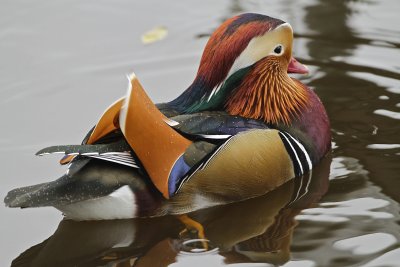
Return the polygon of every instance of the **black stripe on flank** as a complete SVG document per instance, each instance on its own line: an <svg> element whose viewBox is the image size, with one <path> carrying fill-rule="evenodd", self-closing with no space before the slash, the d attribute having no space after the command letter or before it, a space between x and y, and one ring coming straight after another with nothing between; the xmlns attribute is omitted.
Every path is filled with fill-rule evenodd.
<svg viewBox="0 0 400 267"><path fill-rule="evenodd" d="M293 145L291 141L290 143L290 138L285 135L284 134L283 132L279 132L279 136L280 136L283 143L285 147L287 152L289 155L292 161L294 169L294 173L296 177L302 175L301 167L300 165L301 163L297 160L296 155L297 157L296 151L293 146L293 149L292 147Z"/></svg>
<svg viewBox="0 0 400 267"><path fill-rule="evenodd" d="M291 139L291 138L295 139L293 136L288 133L285 133L285 134L291 142L296 151L299 158L301 162L303 169L303 173L305 173L309 171L310 170L310 166L308 164L307 159L305 153L307 153L307 151L303 151L296 142ZM299 142L300 144L300 141L296 139L298 143Z"/></svg>
<svg viewBox="0 0 400 267"><path fill-rule="evenodd" d="M308 155L306 155L307 151L303 150L300 146L300 142L289 134L285 132L279 132L281 138L284 142L286 148L292 160L294 165L298 166L298 170L297 171L295 167L295 175L298 176L302 175L310 170L310 167L308 163L307 158Z"/></svg>

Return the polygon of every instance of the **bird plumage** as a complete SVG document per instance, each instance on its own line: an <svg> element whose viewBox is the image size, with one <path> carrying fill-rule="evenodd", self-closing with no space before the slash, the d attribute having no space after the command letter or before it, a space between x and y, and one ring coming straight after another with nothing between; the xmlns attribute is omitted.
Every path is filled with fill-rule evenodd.
<svg viewBox="0 0 400 267"><path fill-rule="evenodd" d="M229 19L219 26L210 37L203 52L196 77L192 84L178 97L169 103L169 105L180 111L194 111L192 107L198 101L202 98L208 99L213 91L223 84L226 79L234 73L250 65L263 57L266 50L264 46L258 50L250 46L255 39L285 23L283 21L263 15L251 13L247 13ZM241 53L245 55L240 57Z"/></svg>
<svg viewBox="0 0 400 267"><path fill-rule="evenodd" d="M324 108L317 95L299 81L289 77L287 71L304 73L307 69L292 58L292 47L293 31L288 23L267 16L249 13L240 15L227 20L212 35L205 48L195 80L180 96L170 102L154 105L146 94L135 75L130 76L127 96L116 101L105 111L96 125L83 140L82 145L53 147L42 150L39 154L61 152L67 154L60 163L70 163L69 171L56 182L12 190L5 199L7 205L13 207L55 206L72 219L99 219L124 218L182 213L220 204L233 202L262 195L291 179L307 172L326 154L330 147L330 136L329 121ZM98 187L98 194L91 193L93 180ZM120 208L111 211L114 205Z"/></svg>

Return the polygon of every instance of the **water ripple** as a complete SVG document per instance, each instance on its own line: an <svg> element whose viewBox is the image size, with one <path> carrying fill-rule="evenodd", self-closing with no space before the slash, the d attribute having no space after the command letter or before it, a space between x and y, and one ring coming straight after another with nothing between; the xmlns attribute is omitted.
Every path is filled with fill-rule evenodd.
<svg viewBox="0 0 400 267"><path fill-rule="evenodd" d="M383 109L379 109L374 111L374 114L380 115L394 119L399 120L400 120L400 112L396 112L388 110Z"/></svg>
<svg viewBox="0 0 400 267"><path fill-rule="evenodd" d="M363 267L383 267L381 266L390 267L397 267L399 266L400 252L400 248L393 250L388 252L377 258L364 265Z"/></svg>
<svg viewBox="0 0 400 267"><path fill-rule="evenodd" d="M382 208L387 206L391 203L386 200L368 197L364 198L359 198L345 201L337 202L329 202L321 203L319 208L314 208L303 210L302 214L297 216L296 219L299 220L322 221L327 222L345 222L350 220L350 217L357 216L365 216L370 217L374 219L388 219L393 218L393 215L387 212L373 211L375 209Z"/></svg>
<svg viewBox="0 0 400 267"><path fill-rule="evenodd" d="M354 255L366 255L380 252L386 249L395 244L396 244L397 240L393 235L386 233L371 233L373 234L368 234L345 239L338 241L333 244L333 247L340 250L347 250L351 251Z"/></svg>
<svg viewBox="0 0 400 267"><path fill-rule="evenodd" d="M400 144L371 144L366 146L368 147L366 148L375 149L391 149L400 148Z"/></svg>

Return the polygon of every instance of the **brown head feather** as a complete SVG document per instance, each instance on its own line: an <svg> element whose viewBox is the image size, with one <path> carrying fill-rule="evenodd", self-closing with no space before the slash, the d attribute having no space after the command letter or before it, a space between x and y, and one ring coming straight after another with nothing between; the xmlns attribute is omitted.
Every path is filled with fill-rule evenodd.
<svg viewBox="0 0 400 267"><path fill-rule="evenodd" d="M228 113L245 117L264 120L267 123L275 124L282 123L289 125L294 117L295 119L306 106L308 99L308 93L304 87L298 82L290 78L283 69L283 65L276 56L268 56L256 64L225 104L226 109Z"/></svg>
<svg viewBox="0 0 400 267"><path fill-rule="evenodd" d="M235 60L247 46L252 39L274 29L279 25L284 23L283 21L263 15L247 13L233 17L227 20L220 26L214 32L209 39L203 53L198 71L197 77L202 77L206 82L211 90L212 89L224 80Z"/></svg>

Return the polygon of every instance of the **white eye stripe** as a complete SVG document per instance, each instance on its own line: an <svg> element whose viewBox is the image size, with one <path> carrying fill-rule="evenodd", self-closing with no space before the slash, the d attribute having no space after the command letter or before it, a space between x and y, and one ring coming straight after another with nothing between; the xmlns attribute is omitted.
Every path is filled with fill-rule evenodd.
<svg viewBox="0 0 400 267"><path fill-rule="evenodd" d="M285 52L286 48L290 48L292 43L293 33L292 26L288 23L283 23L271 31L268 31L263 35L255 37L250 41L246 47L236 59L230 69L226 78L230 76L237 71L241 69L249 66L264 58L269 55L279 55L273 52L277 45L282 45L282 50L280 56Z"/></svg>

